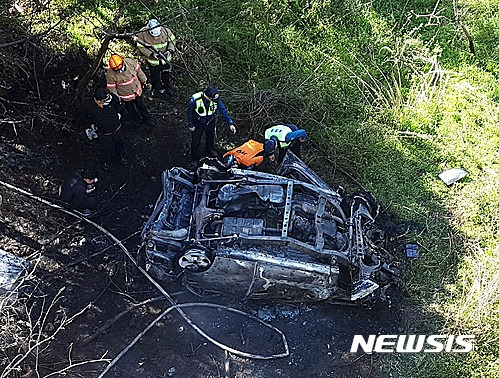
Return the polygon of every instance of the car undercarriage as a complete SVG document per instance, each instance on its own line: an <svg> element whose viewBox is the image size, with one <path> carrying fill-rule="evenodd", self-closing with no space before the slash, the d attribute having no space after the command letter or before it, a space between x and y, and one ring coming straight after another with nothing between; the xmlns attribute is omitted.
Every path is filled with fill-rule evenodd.
<svg viewBox="0 0 499 378"><path fill-rule="evenodd" d="M289 151L276 174L236 169L225 170L217 161L207 160L194 172L178 167L165 171L162 177L163 190L150 217L142 232L143 245L140 251L140 260L151 275L163 281L172 281L180 278L189 289L200 294L219 293L245 299L268 299L288 301L316 301L327 300L359 303L379 296L396 278L396 262L392 254L387 251L385 235L377 221L379 207L371 194L360 192L349 196L341 195L332 189L297 157Z"/></svg>

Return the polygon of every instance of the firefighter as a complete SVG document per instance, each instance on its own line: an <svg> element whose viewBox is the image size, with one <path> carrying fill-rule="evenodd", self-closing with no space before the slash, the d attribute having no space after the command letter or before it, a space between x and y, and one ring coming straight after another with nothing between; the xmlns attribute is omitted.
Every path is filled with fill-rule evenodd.
<svg viewBox="0 0 499 378"><path fill-rule="evenodd" d="M166 93L171 96L173 94L170 87L170 73L172 70L172 63L171 65L172 56L176 49L175 44L175 37L171 30L163 26L155 19L151 19L146 26L141 29L136 39L138 49L146 58L150 73L150 78L152 86L152 95L156 96L160 94Z"/></svg>
<svg viewBox="0 0 499 378"><path fill-rule="evenodd" d="M80 116L81 122L85 127L89 127L97 133L97 141L99 148L104 170L109 170L111 161L121 162L123 165L128 163L123 154L123 144L121 119L124 109L117 96L104 88L98 88L95 92L93 99L84 104Z"/></svg>
<svg viewBox="0 0 499 378"><path fill-rule="evenodd" d="M246 143L227 152L223 156L223 160L227 168L232 168L232 167L252 170L258 168L258 170L267 171L266 163L269 161L274 161L275 157L274 153L275 149L271 150L265 150L264 144L249 139Z"/></svg>
<svg viewBox="0 0 499 378"><path fill-rule="evenodd" d="M286 151L289 148L297 157L301 157L300 147L307 137L306 131L298 128L295 124L280 124L271 127L265 130L265 144L268 150L279 150L279 154L278 163L282 162Z"/></svg>
<svg viewBox="0 0 499 378"><path fill-rule="evenodd" d="M130 58L124 58L117 54L112 54L109 60L109 68L106 73L107 88L113 93L118 96L123 103L133 122L139 124L141 118L149 126L154 126L152 118L144 104L141 97L144 84L150 89L150 84L147 84L147 78L140 66L138 62Z"/></svg>
<svg viewBox="0 0 499 378"><path fill-rule="evenodd" d="M218 90L212 86L201 92L195 93L191 98L189 102L188 113L188 127L192 134L191 149L191 164L197 164L200 158L200 145L203 134L206 133L206 153L212 157L218 157L218 154L214 147L215 127L215 114L218 109L228 124L231 131L234 135L237 131L233 121L219 95Z"/></svg>

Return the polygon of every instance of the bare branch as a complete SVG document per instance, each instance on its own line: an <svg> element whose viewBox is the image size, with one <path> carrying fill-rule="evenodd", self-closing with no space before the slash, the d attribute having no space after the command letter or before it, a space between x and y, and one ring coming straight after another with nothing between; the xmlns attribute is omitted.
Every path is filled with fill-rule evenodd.
<svg viewBox="0 0 499 378"><path fill-rule="evenodd" d="M453 0L453 6L454 14L456 22L463 32L468 41L469 49L471 54L475 55L474 41L472 36L464 25L461 21L460 13L457 4L457 0Z"/></svg>
<svg viewBox="0 0 499 378"><path fill-rule="evenodd" d="M8 47L22 43L29 42L47 34L51 31L58 27L62 22L68 19L71 15L67 15L67 16L61 18L58 22L51 26L46 30L40 33L21 39L6 43L2 44L0 44L0 48Z"/></svg>

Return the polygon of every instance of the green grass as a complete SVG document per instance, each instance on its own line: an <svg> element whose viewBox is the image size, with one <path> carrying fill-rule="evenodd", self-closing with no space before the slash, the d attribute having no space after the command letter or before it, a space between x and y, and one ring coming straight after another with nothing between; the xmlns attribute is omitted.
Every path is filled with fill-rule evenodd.
<svg viewBox="0 0 499 378"><path fill-rule="evenodd" d="M255 135L274 122L293 122L306 129L324 155L374 193L378 199L401 219L416 221L425 226L425 232L412 237L421 245L422 255L407 271L405 281L416 316L411 321L411 328L421 333L449 333L476 334L476 349L469 355L395 356L385 362L394 376L444 377L465 376L499 376L499 304L499 52L499 0L473 0L457 1L461 21L473 37L476 55L470 54L464 32L456 25L452 1L376 1L225 0L209 3L199 0L182 1L185 10L199 5L199 11L177 19L170 24L183 46L182 58L191 69L190 76L183 84L188 95L210 81L219 87L238 125ZM91 56L98 44L88 19L108 26L118 3L88 1L81 5L85 9L73 17L63 28L68 45L57 45L67 50L85 48ZM147 9L135 1L125 11L118 24L119 30L137 30L149 17ZM447 188L437 177L439 172L454 167L466 169L470 176ZM334 181L333 173L310 148L304 158L324 176ZM178 11L170 2L160 1L148 4L160 18L167 19ZM115 44L112 48L133 51L125 45ZM77 4L59 0L68 7Z"/></svg>
<svg viewBox="0 0 499 378"><path fill-rule="evenodd" d="M209 26L192 36L203 46L210 46L210 56L219 57L224 64L212 66L212 77L226 83L230 105L239 101L230 92L253 93L255 87L263 93L271 87L286 104L269 108L272 120L258 119L260 130L275 121L291 121L308 130L313 138L341 168L347 170L402 219L415 220L426 226L425 232L416 238L422 247L422 256L407 273L407 289L420 315L412 324L413 328L428 333L471 333L477 336L476 350L467 356L400 356L400 363L388 362L396 376L497 376L498 280L498 175L497 156L499 147L497 93L499 86L497 73L497 43L488 36L497 34L497 16L491 9L499 9L497 1L459 3L460 9L470 9L463 21L474 37L477 56L471 56L463 33L454 23L452 2L442 2L436 10L434 2L418 2L417 6L395 2L312 2L255 1L238 4L228 1L201 14ZM465 168L470 176L449 189L437 178L438 172L453 167ZM231 20L226 27L219 27L227 18Z"/></svg>

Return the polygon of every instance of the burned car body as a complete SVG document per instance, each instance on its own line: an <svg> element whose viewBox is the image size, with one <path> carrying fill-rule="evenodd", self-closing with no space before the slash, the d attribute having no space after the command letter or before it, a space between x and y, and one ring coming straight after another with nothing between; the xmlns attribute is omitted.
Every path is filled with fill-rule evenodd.
<svg viewBox="0 0 499 378"><path fill-rule="evenodd" d="M205 163L194 173L181 168L173 168L162 173L163 189L152 214L142 232L143 245L139 254L149 274L161 280L174 280L181 277L186 286L197 293L218 292L248 299L263 298L302 301L337 300L358 302L374 296L394 280L393 258L384 248L383 232L376 222L378 207L371 196L365 195L342 196L333 190L296 156L289 151L276 175L253 171L232 169L227 172L213 164Z"/></svg>

